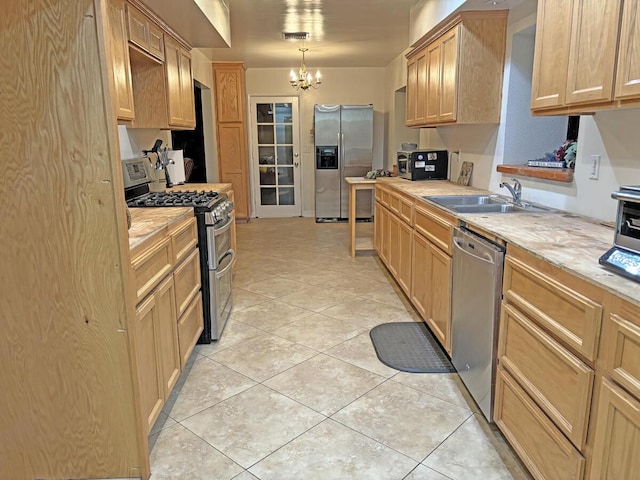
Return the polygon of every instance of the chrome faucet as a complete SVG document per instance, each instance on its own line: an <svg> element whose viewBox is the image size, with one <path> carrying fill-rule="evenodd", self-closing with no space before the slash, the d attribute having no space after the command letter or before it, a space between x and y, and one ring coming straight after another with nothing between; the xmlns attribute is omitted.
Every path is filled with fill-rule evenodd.
<svg viewBox="0 0 640 480"><path fill-rule="evenodd" d="M515 182L513 188L509 183L504 182L499 185L501 187L507 188L511 194L513 198L513 202L518 205L521 203L521 199L522 187L520 183L517 179L513 178L511 179Z"/></svg>

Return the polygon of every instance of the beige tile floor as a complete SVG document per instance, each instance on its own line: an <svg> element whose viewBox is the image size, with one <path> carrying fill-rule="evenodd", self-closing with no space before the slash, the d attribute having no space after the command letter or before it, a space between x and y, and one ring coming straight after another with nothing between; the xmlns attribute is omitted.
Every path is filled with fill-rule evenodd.
<svg viewBox="0 0 640 480"><path fill-rule="evenodd" d="M485 420L455 374L414 374L399 372L378 362L367 332L378 323L420 320L381 262L373 254L349 258L347 224L316 224L313 219L288 219L259 219L237 226L239 258L234 275L234 310L220 342L196 348L150 437L152 479L371 480L530 479L497 429ZM358 224L358 230L371 232L372 224Z"/></svg>

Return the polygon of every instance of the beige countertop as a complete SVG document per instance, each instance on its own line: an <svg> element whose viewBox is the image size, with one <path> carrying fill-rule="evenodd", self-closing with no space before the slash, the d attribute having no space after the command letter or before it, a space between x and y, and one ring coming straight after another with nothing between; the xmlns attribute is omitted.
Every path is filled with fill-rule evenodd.
<svg viewBox="0 0 640 480"><path fill-rule="evenodd" d="M553 210L541 213L520 213L488 214L484 213L468 214L457 213L444 209L472 228L475 227L502 239L506 242L522 248L536 256L587 281L634 303L640 305L640 284L613 273L599 265L598 260L613 244L614 229L598 220L558 210ZM444 208L421 198L424 196L495 193L475 188L462 186L446 181L410 181L398 178L380 178L379 182L388 184L399 190L437 207Z"/></svg>
<svg viewBox="0 0 640 480"><path fill-rule="evenodd" d="M159 208L130 208L132 220L132 225L128 232L129 234L129 245L132 252L137 248L147 241L151 239L173 223L178 222L193 216L193 208L187 207L163 207Z"/></svg>

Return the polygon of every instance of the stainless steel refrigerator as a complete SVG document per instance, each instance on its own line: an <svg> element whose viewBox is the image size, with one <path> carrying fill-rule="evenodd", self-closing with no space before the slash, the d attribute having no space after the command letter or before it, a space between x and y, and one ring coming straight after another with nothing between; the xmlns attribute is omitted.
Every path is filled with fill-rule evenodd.
<svg viewBox="0 0 640 480"><path fill-rule="evenodd" d="M339 220L348 218L349 204L349 189L344 177L363 177L372 170L373 146L373 105L315 105L314 116L315 148L315 213L317 221ZM356 218L372 218L373 195L371 190L357 191Z"/></svg>

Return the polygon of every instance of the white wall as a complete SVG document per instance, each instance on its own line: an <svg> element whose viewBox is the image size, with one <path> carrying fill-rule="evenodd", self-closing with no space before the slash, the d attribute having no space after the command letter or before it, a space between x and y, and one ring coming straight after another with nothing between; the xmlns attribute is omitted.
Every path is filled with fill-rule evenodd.
<svg viewBox="0 0 640 480"><path fill-rule="evenodd" d="M319 89L297 92L289 85L289 75L290 69L282 68L267 69L261 68L248 68L246 74L247 95L252 96L298 96L300 113L302 181L302 212L304 216L314 216L315 191L314 186L314 139L311 131L313 127L313 109L315 104L374 104L374 127L373 168L382 168L386 160L385 125L385 68L326 68L321 70L323 82Z"/></svg>
<svg viewBox="0 0 640 480"><path fill-rule="evenodd" d="M464 4L466 0L421 0L411 9L410 16L410 26L409 39L411 46L418 41L418 40L449 15Z"/></svg>

